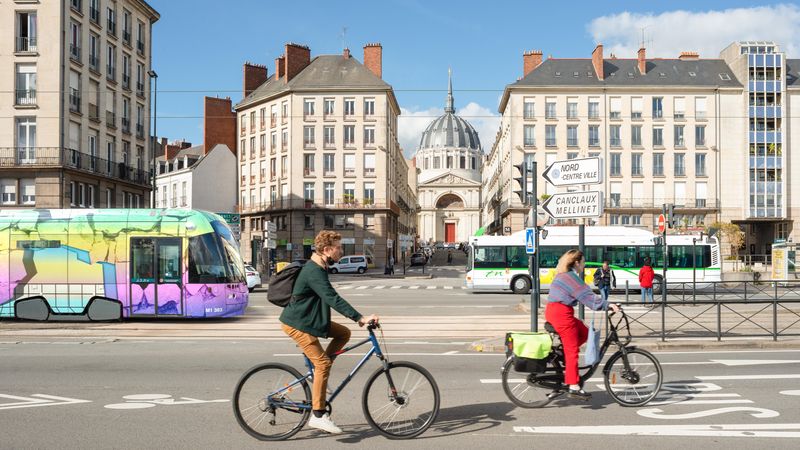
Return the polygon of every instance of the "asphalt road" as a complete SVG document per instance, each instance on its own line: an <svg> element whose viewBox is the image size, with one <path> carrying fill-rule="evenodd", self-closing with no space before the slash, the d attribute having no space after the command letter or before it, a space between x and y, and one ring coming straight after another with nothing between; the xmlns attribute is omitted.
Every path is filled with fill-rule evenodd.
<svg viewBox="0 0 800 450"><path fill-rule="evenodd" d="M422 437L409 441L389 441L372 431L361 414L360 395L366 376L378 366L372 360L334 403L334 418L345 432L337 437L306 429L280 447L312 449L349 446L391 448L550 448L555 447L592 448L602 445L624 448L672 448L692 446L707 448L795 448L800 436L800 351L677 352L656 354L663 365L666 383L660 397L644 408L622 408L603 392L599 378L587 387L595 395L589 404L566 399L542 410L517 409L504 396L499 380L500 354L468 353L452 343L427 344L413 343L387 343L391 360L415 360L431 371L439 385L443 402L438 420ZM103 343L33 343L0 345L0 421L3 431L0 440L1 448L263 448L269 444L256 441L240 429L232 414L230 399L237 379L247 368L265 361L280 361L300 368L302 363L290 341L168 341L129 340ZM336 384L357 360L354 354L338 358L331 379Z"/></svg>

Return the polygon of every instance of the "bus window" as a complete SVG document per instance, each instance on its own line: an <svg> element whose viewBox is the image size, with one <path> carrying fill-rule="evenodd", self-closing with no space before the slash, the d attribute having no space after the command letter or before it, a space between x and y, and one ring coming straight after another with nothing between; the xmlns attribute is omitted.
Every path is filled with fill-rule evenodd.
<svg viewBox="0 0 800 450"><path fill-rule="evenodd" d="M558 259L565 253L572 248L576 248L578 247L560 246L541 246L539 249L539 268L553 268L557 267Z"/></svg>
<svg viewBox="0 0 800 450"><path fill-rule="evenodd" d="M603 255L603 248L598 246L586 246L586 250L585 257L588 266L597 267L592 264L588 264L589 263L594 263L598 266L602 264L604 260Z"/></svg>
<svg viewBox="0 0 800 450"><path fill-rule="evenodd" d="M631 246L610 246L605 247L604 260L608 260L614 266L625 268L632 268L637 267L637 247Z"/></svg>
<svg viewBox="0 0 800 450"><path fill-rule="evenodd" d="M475 253L474 264L475 268L506 268L505 251L505 247L499 246L493 246L491 247L479 247L475 248Z"/></svg>
<svg viewBox="0 0 800 450"><path fill-rule="evenodd" d="M669 258L669 267L682 268L693 268L692 259L693 246L689 245L675 245L668 246ZM710 246L704 245L694 245L695 265L698 268L709 267L711 263Z"/></svg>
<svg viewBox="0 0 800 450"><path fill-rule="evenodd" d="M226 283L228 280L228 275L225 269L226 259L223 257L216 233L207 233L201 235L189 238L189 283Z"/></svg>
<svg viewBox="0 0 800 450"><path fill-rule="evenodd" d="M663 247L649 246L639 246L638 267L644 266L644 260L647 256L650 258L652 267L663 267Z"/></svg>
<svg viewBox="0 0 800 450"><path fill-rule="evenodd" d="M525 247L521 246L510 246L506 248L507 267L512 268L529 268L529 256L526 251Z"/></svg>
<svg viewBox="0 0 800 450"><path fill-rule="evenodd" d="M147 238L131 238L131 283L151 283L155 282L155 272L154 268L155 258L155 243L153 239Z"/></svg>

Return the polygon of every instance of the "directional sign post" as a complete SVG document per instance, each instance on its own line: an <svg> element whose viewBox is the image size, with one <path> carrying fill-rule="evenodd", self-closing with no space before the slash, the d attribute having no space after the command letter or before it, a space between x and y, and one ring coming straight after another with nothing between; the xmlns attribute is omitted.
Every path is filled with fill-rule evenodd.
<svg viewBox="0 0 800 450"><path fill-rule="evenodd" d="M597 184L602 183L602 168L599 157L586 158L557 161L552 164L544 171L543 176L548 182L554 186L569 186L574 185Z"/></svg>
<svg viewBox="0 0 800 450"><path fill-rule="evenodd" d="M603 193L599 191L583 191L585 192L565 193L558 193L553 195L546 200L542 206L545 212L554 218L559 219L585 218L588 217L600 217L603 212Z"/></svg>
<svg viewBox="0 0 800 450"><path fill-rule="evenodd" d="M535 228L526 228L526 253L530 255L534 255L536 250L535 243Z"/></svg>

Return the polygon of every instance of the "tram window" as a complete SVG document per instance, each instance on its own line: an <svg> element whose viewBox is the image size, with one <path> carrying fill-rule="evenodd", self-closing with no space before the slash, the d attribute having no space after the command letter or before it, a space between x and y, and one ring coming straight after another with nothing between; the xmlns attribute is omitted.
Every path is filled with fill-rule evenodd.
<svg viewBox="0 0 800 450"><path fill-rule="evenodd" d="M477 247L475 250L475 268L502 268L506 267L505 254L505 247L497 246L492 246L490 247Z"/></svg>
<svg viewBox="0 0 800 450"><path fill-rule="evenodd" d="M154 259L155 253L155 243L153 239L131 239L131 258L132 272L131 281L134 283L151 283L155 281Z"/></svg>
<svg viewBox="0 0 800 450"><path fill-rule="evenodd" d="M529 256L526 251L525 247L521 246L510 246L506 247L506 251L507 263L509 268L528 268L529 264Z"/></svg>
<svg viewBox="0 0 800 450"><path fill-rule="evenodd" d="M161 243L159 247L159 279L162 280L172 282L180 280L180 244L167 244Z"/></svg>
<svg viewBox="0 0 800 450"><path fill-rule="evenodd" d="M189 283L226 283L228 280L228 275L225 269L226 260L223 256L218 241L217 235L213 233L208 233L201 235L189 238Z"/></svg>

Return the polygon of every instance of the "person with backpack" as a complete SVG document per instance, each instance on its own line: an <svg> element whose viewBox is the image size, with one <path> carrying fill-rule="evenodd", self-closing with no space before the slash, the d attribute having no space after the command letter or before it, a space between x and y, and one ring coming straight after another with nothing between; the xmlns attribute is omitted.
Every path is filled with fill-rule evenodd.
<svg viewBox="0 0 800 450"><path fill-rule="evenodd" d="M328 278L328 265L342 258L341 234L323 229L315 238L315 252L311 257L309 262L296 272L291 298L280 316L283 331L296 342L305 355L310 359L315 369L312 390L312 415L308 422L308 426L334 434L343 432L331 419L326 410L326 390L332 362L336 355L347 343L351 334L349 329L331 320L331 308L363 327L371 321L377 323L379 319L378 315L363 316L335 291ZM318 338L331 338L332 340L324 350Z"/></svg>
<svg viewBox="0 0 800 450"><path fill-rule="evenodd" d="M609 297L609 291L611 287L616 288L616 277L609 265L609 261L605 260L601 268L597 268L594 274L594 283L598 288L604 300L607 301Z"/></svg>
<svg viewBox="0 0 800 450"><path fill-rule="evenodd" d="M653 294L653 282L655 274L653 269L651 266L651 261L649 257L644 258L644 265L639 272L639 279L641 290L641 296L643 305L647 303L648 296L652 305L654 303Z"/></svg>

